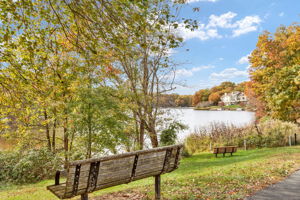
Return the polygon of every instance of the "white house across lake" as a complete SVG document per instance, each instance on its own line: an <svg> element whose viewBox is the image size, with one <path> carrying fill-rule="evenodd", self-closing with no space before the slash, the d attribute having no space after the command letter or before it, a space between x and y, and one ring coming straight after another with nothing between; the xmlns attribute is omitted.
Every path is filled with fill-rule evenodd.
<svg viewBox="0 0 300 200"><path fill-rule="evenodd" d="M230 93L225 93L222 97L221 95L221 100L226 106L231 105L237 104L240 103L244 103L242 102L246 103L247 102L247 98L243 92L235 91Z"/></svg>

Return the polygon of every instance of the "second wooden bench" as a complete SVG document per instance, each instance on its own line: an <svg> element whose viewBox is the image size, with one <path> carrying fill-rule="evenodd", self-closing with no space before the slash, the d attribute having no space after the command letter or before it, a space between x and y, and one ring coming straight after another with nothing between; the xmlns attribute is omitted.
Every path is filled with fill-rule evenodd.
<svg viewBox="0 0 300 200"><path fill-rule="evenodd" d="M230 153L232 157L233 152L234 153L237 152L237 147L235 146L227 146L223 147L215 147L213 152L217 158L217 154L223 154L223 156L224 158L226 153Z"/></svg>

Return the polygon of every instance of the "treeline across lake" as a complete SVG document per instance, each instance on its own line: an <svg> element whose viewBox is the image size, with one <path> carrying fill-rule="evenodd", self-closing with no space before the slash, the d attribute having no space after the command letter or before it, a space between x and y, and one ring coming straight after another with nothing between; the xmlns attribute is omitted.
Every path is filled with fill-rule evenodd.
<svg viewBox="0 0 300 200"><path fill-rule="evenodd" d="M192 95L169 94L166 94L159 96L159 105L162 107L189 107L196 106L202 103L209 102L209 104L214 105L218 105L218 104L221 100L221 96L225 94L225 93L229 93L234 91L245 92L245 89L248 82L244 82L237 84L233 82L228 81L224 82L223 82L219 85L213 86L215 87L205 89L201 89Z"/></svg>
<svg viewBox="0 0 300 200"><path fill-rule="evenodd" d="M170 94L166 94L159 96L159 105L162 107L191 107L192 105L192 103L193 95L188 95Z"/></svg>
<svg viewBox="0 0 300 200"><path fill-rule="evenodd" d="M245 93L245 89L247 84L247 82L243 82L238 84L228 81L224 82L223 82L219 85L213 87L209 89L202 89L198 91L193 95L192 104L193 106L197 106L199 104L206 102L210 102L210 104L215 105L217 105L221 100L222 95L223 95L226 93L228 93L236 91Z"/></svg>

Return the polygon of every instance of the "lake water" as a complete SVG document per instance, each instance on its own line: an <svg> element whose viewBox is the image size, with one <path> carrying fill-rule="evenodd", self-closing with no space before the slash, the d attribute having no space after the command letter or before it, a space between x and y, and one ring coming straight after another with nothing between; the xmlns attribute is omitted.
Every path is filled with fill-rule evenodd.
<svg viewBox="0 0 300 200"><path fill-rule="evenodd" d="M188 135L193 132L193 131L199 127L207 126L208 125L213 122L223 122L233 124L237 126L243 126L251 123L254 122L255 118L255 114L254 112L242 111L209 111L195 110L192 108L174 108L170 109L170 111L175 117L178 120L185 124L189 127L188 129L180 132L177 138L181 141Z"/></svg>
<svg viewBox="0 0 300 200"><path fill-rule="evenodd" d="M188 129L179 132L178 137L179 141L183 141L186 136L187 136L199 127L206 126L213 122L221 122L230 123L238 126L242 126L251 123L255 120L255 115L253 112L243 111L206 111L194 110L191 108L172 108L168 109L171 115L177 120L183 123L188 126ZM10 149L11 145L4 140L0 138L0 149Z"/></svg>

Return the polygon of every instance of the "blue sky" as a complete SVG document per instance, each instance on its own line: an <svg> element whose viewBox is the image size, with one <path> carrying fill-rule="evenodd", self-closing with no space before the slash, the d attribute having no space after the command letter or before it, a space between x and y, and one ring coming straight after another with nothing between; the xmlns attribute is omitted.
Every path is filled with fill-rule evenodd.
<svg viewBox="0 0 300 200"><path fill-rule="evenodd" d="M300 0L188 0L189 3L183 7L180 16L198 20L199 25L199 29L193 32L182 29L178 29L178 33L184 38L184 42L183 46L172 51L171 57L176 63L181 64L177 67L176 76L177 88L174 92L181 94L191 94L200 89L209 88L224 81L232 81L237 83L248 80L248 75L247 68L249 64L246 57L255 49L258 37L264 30L274 33L277 27L281 25L290 25L295 22L300 22ZM193 7L200 7L200 12L193 12Z"/></svg>

